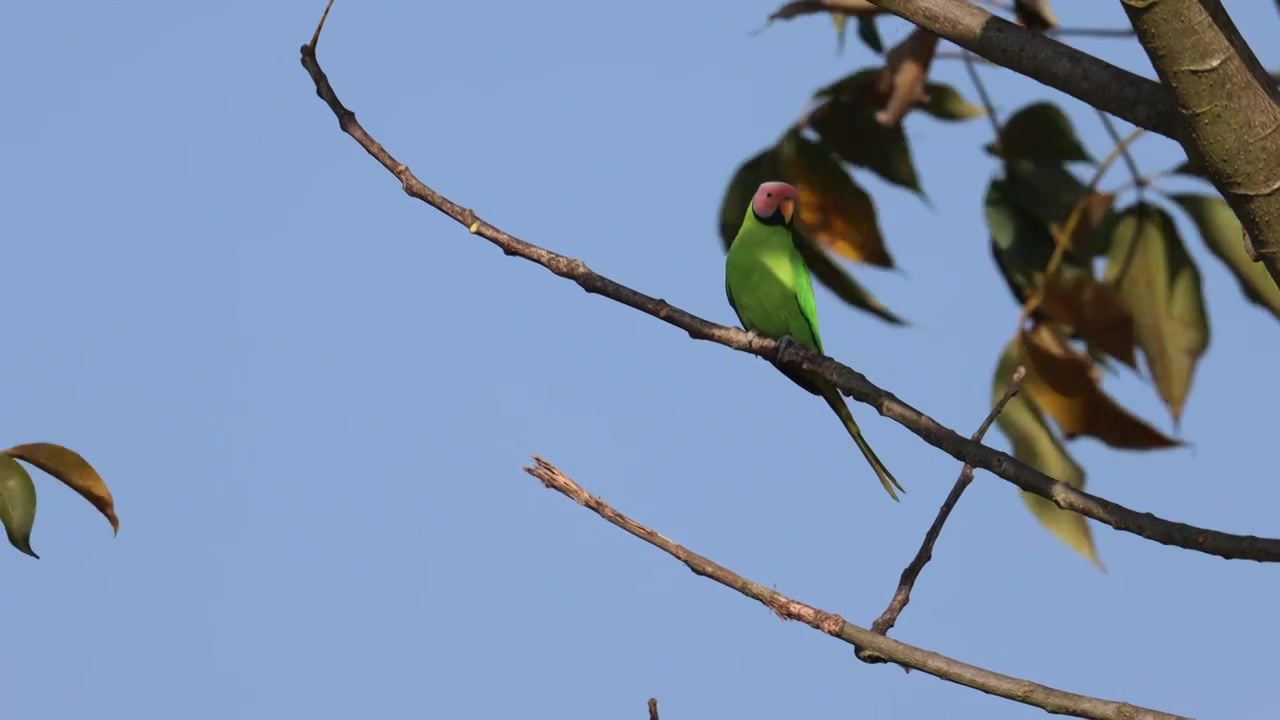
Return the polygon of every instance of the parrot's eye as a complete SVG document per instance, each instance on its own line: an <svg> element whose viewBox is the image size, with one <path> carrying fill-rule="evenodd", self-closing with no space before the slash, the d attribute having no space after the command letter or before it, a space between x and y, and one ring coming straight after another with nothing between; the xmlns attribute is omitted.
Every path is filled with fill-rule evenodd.
<svg viewBox="0 0 1280 720"><path fill-rule="evenodd" d="M772 196L772 193L766 193L766 197L769 198L773 197Z"/></svg>

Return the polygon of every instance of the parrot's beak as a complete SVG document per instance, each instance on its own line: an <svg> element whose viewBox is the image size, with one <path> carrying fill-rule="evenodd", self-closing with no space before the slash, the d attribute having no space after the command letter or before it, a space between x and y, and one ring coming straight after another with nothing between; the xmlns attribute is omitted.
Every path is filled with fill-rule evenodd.
<svg viewBox="0 0 1280 720"><path fill-rule="evenodd" d="M793 217L796 207L796 201L791 198L782 198L779 203L779 208L783 215L786 224L790 225L792 223Z"/></svg>

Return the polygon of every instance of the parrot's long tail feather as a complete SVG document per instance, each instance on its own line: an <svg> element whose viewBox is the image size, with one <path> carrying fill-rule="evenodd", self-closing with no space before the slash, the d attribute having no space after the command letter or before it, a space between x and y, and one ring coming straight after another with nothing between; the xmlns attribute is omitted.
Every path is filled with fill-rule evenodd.
<svg viewBox="0 0 1280 720"><path fill-rule="evenodd" d="M821 395L834 412L838 415L846 429L876 474L884 488L895 502L899 500L894 488L904 493L906 492L876 455L863 436L846 403L837 390L828 384L823 383L821 389Z"/></svg>

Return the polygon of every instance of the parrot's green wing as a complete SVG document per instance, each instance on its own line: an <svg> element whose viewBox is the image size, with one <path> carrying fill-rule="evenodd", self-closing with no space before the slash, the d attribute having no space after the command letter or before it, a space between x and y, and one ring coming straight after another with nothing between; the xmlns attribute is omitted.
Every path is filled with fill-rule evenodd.
<svg viewBox="0 0 1280 720"><path fill-rule="evenodd" d="M824 352L818 325L816 302L809 271L803 260L797 245L791 256L796 299L819 352ZM793 234L792 241L796 242Z"/></svg>

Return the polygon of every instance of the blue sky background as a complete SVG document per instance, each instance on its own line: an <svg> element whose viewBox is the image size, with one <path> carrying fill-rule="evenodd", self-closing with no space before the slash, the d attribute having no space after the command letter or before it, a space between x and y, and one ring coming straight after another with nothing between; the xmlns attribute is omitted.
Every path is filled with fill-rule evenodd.
<svg viewBox="0 0 1280 720"><path fill-rule="evenodd" d="M123 524L118 539L82 499L42 475L34 545L42 560L0 551L0 705L10 718L642 718L647 697L658 697L664 718L1041 718L1035 711L919 674L858 664L849 648L700 577L540 485L519 470L536 451L624 512L755 580L865 625L879 613L960 467L865 406L854 407L872 443L909 490L901 506L889 502L828 410L756 359L705 343L502 254L415 200L340 131L297 61L324 2L137 2L13 3L0 26L0 234L6 254L3 443L52 440L80 449L110 481ZM873 60L854 40L841 58L825 17L780 24L753 36L777 0L685 2L337 2L319 55L344 102L422 179L502 227L706 317L729 323L715 219L721 191L737 163L773 141L815 88ZM1038 528L1011 486L982 473L952 519L893 637L1053 686L1206 718L1264 718L1275 705L1277 568L1181 552L1095 526L1104 574ZM905 275L855 267L856 275L916 326L895 330L818 292L828 352L963 433L986 413L993 365L1018 313L990 258L980 199L995 163L979 150L990 134L985 120L950 126L915 113L906 121L933 208L859 170ZM1196 448L1140 455L1074 442L1094 491L1143 511L1235 532L1277 535L1273 412L1280 395L1263 359L1280 354L1278 322L1240 298L1234 279L1189 235L1204 272L1214 333L1181 432ZM1006 71L983 70L1002 112L1044 96L1063 101L1097 154L1108 150L1097 118L1081 104ZM1280 20L1272 3L1231 2L1231 13L1273 67ZM1064 24L1120 27L1120 3L1057 3ZM1152 388L1128 377L1107 388L1163 428L1172 427ZM1134 42L1095 40L1080 46L1150 74ZM1172 142L1149 137L1136 150L1144 170L1181 160ZM973 96L960 62L940 61L934 75ZM644 221L644 208L659 208L667 224Z"/></svg>

